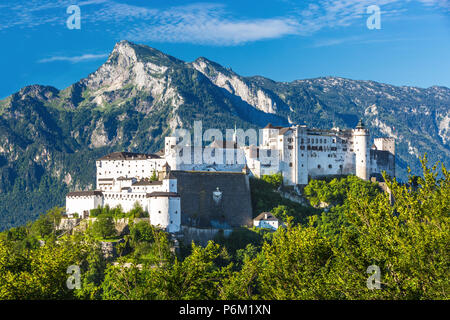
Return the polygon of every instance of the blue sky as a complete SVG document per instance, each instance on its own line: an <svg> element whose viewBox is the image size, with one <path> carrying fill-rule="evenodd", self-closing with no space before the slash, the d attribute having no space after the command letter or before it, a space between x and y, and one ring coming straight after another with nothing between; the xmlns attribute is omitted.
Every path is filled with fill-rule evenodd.
<svg viewBox="0 0 450 320"><path fill-rule="evenodd" d="M450 0L322 0L316 1L264 0L232 0L208 2L195 2L160 0L113 1L99 0L45 0L13 1L7 0L0 3L0 28L1 58L0 99L5 97L30 84L50 85L62 89L95 71L107 58L115 43L123 39L148 45L186 61L192 61L201 55L230 68L244 76L261 75L277 81L288 81L325 76L337 76L362 80L373 80L390 84L426 87L437 85L450 87ZM381 10L381 29L368 29L366 22L370 15L366 12L369 5L377 5ZM70 15L66 9L71 5L79 5L81 12L81 29L68 29L66 22Z"/></svg>

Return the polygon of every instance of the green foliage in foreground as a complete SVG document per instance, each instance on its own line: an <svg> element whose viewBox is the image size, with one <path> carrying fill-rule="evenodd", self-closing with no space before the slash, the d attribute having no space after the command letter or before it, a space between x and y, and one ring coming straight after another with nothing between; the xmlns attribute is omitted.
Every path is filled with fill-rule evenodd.
<svg viewBox="0 0 450 320"><path fill-rule="evenodd" d="M0 299L449 299L450 285L449 273L450 239L450 174L442 165L442 178L437 178L437 167L426 168L426 157L423 161L424 176L414 178L415 184L401 185L394 180L387 183L396 202L392 205L387 194L380 192L372 193L372 189L362 184L348 189L338 207L340 223L328 219L333 211L324 213L328 218L312 216L307 224L293 223L289 216L287 226L272 233L247 229L238 230L228 238L217 236L217 244L212 241L204 248L192 244L189 253L182 257L173 252L171 243L166 233L147 224L137 223L132 225L126 242L132 252L122 254L115 265L102 260L97 243L90 238L88 233L62 238L55 242L50 235L45 246L32 247L18 246L30 235L21 228L0 234ZM67 279L66 268L72 264L80 264L82 272L82 289L68 290L65 285ZM379 266L381 289L369 289L367 268L372 265ZM333 230L332 237L324 231L323 220L330 222L326 227ZM149 247L139 255L135 255L143 243ZM150 260L143 259L148 253Z"/></svg>
<svg viewBox="0 0 450 320"><path fill-rule="evenodd" d="M90 210L90 217L107 216L115 219L128 218L140 218L149 217L148 212L144 211L141 205L136 201L133 206L131 210L127 212L123 211L123 208L119 205L113 208L111 208L107 205L103 207L98 207L94 209Z"/></svg>
<svg viewBox="0 0 450 320"><path fill-rule="evenodd" d="M310 216L318 214L322 211L309 206L305 206L282 197L277 190L282 184L282 178L281 174L276 174L274 175L266 175L261 178L263 179L257 179L251 178L250 180L253 217L255 217L263 212L271 212L278 218L285 222L288 216L293 218L294 223L307 223Z"/></svg>

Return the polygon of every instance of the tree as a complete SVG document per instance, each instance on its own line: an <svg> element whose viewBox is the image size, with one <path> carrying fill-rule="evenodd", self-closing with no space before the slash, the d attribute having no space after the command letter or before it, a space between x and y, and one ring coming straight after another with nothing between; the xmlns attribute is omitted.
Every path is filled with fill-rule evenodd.
<svg viewBox="0 0 450 320"><path fill-rule="evenodd" d="M81 242L74 242L72 238L63 238L57 242L51 241L47 241L46 245L42 246L30 251L19 252L0 240L0 299L67 299L73 297L73 292L67 287L66 282L68 278L67 269L70 265L80 265L84 258L85 245Z"/></svg>
<svg viewBox="0 0 450 320"><path fill-rule="evenodd" d="M344 293L345 298L412 299L448 299L450 288L449 270L450 238L450 174L442 164L442 178L438 179L437 165L427 169L427 156L422 159L423 177L410 177L408 184L400 184L394 178L391 182L385 177L394 199L394 205L391 204L388 194L381 194L371 201L369 197L349 195L350 208L346 217L353 228L346 228L342 237L342 244L334 250L337 257L336 266L340 281L335 286ZM382 290L368 290L365 284L366 270L369 265L377 265L380 269ZM413 180L417 181L417 186L413 185Z"/></svg>
<svg viewBox="0 0 450 320"><path fill-rule="evenodd" d="M54 230L54 226L53 222L49 217L45 215L41 215L32 225L31 228L31 232L35 235L42 238L46 238L51 234L52 234Z"/></svg>
<svg viewBox="0 0 450 320"><path fill-rule="evenodd" d="M55 228L59 225L62 218L62 213L63 213L65 209L61 207L55 207L49 210L48 210L46 214L50 221L52 221L53 225L54 229Z"/></svg>
<svg viewBox="0 0 450 320"><path fill-rule="evenodd" d="M92 226L92 231L94 235L100 238L105 239L111 238L117 235L117 231L116 231L114 222L112 217L103 214L99 216L98 217Z"/></svg>
<svg viewBox="0 0 450 320"><path fill-rule="evenodd" d="M158 181L158 176L155 170L154 169L152 176L150 178L151 181Z"/></svg>
<svg viewBox="0 0 450 320"><path fill-rule="evenodd" d="M144 217L147 215L138 201L137 200L134 204L132 209L128 212L127 216L128 216L131 218L139 218Z"/></svg>
<svg viewBox="0 0 450 320"><path fill-rule="evenodd" d="M156 232L149 222L143 221L141 221L131 226L130 231L130 241L135 244L139 242L153 242L155 233Z"/></svg>
<svg viewBox="0 0 450 320"><path fill-rule="evenodd" d="M268 175L264 175L262 176L262 180L268 183L272 186L272 188L276 190L277 189L282 185L283 181L283 177L281 173L276 173L278 174Z"/></svg>

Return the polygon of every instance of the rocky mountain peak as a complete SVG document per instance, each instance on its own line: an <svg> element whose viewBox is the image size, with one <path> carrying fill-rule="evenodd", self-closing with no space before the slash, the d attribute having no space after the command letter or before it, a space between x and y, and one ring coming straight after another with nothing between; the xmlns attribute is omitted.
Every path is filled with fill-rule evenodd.
<svg viewBox="0 0 450 320"><path fill-rule="evenodd" d="M109 93L126 88L135 88L145 91L153 90L155 86L159 87L161 84L158 83L168 68L167 62L171 58L157 50L146 46L138 45L125 40L117 43L109 56L107 61L96 71L81 81L83 85L91 91L95 97L95 102L100 105L106 100L101 95L110 95Z"/></svg>
<svg viewBox="0 0 450 320"><path fill-rule="evenodd" d="M47 101L53 98L57 95L59 91L55 88L51 86L46 86L34 84L35 85L30 85L23 88L17 93L14 96L15 99L19 99L23 100L27 98L34 98L38 100L42 100Z"/></svg>

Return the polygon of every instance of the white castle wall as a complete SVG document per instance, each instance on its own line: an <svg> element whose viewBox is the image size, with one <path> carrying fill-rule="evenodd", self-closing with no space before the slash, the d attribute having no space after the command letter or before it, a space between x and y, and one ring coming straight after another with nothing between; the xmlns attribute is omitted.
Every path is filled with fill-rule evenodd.
<svg viewBox="0 0 450 320"><path fill-rule="evenodd" d="M251 146L236 148L234 144L212 144L206 148L190 148L182 150L177 144L177 137L166 137L163 156L126 153L114 153L97 160L97 189L102 193L88 196L85 192L66 197L67 214L86 212L99 206L109 205L111 207L121 206L125 212L131 210L137 201L149 213L152 224L159 225L173 232L180 230L181 213L180 198L175 195L177 191L177 180L170 176L170 170L165 163L175 170L214 171L230 171L241 172L246 164L253 176L269 175L281 172L286 185L307 184L308 178L331 175L354 174L367 181L371 173L378 173L385 169L392 176L395 172L395 141L391 138L379 138L374 140L375 148L369 149L369 131L359 124L355 130L342 130L335 128L330 130L312 129L305 126L294 126L287 128L269 126L262 131L262 140L259 146ZM181 163L183 152L190 152L190 163ZM155 171L159 173L160 181L148 181ZM215 156L222 156L222 163L211 163ZM152 192L166 193L171 192L172 196L165 195L149 196ZM208 161L204 162L204 152L212 154Z"/></svg>
<svg viewBox="0 0 450 320"><path fill-rule="evenodd" d="M313 178L322 176L354 174L363 179L368 180L370 175L387 169L392 173L396 170L391 168L395 161L391 158L388 166L379 167L382 162L370 158L369 139L369 132L362 125L354 130L343 130L336 128L330 130L310 129L305 126L294 126L289 128L273 127L269 126L263 129L262 140L258 150L270 148L274 152L279 151L279 163L270 167L264 166L260 159L255 155L256 151L249 147L245 147L246 160L249 168L253 175L259 177L264 174L271 174L279 172L283 174L284 182L289 185L302 184L308 184L308 176ZM391 138L379 138L374 140L378 150L384 150L395 154L395 141Z"/></svg>
<svg viewBox="0 0 450 320"><path fill-rule="evenodd" d="M66 212L69 217L73 217L76 212L81 218L85 212L89 212L90 210L98 207L103 205L103 200L102 196L96 195L92 195L88 196L66 196Z"/></svg>
<svg viewBox="0 0 450 320"><path fill-rule="evenodd" d="M177 232L180 230L181 220L181 211L180 200L179 196L151 196L149 204L150 209L149 211L151 224L165 229L169 232Z"/></svg>
<svg viewBox="0 0 450 320"><path fill-rule="evenodd" d="M138 180L145 178L150 178L155 171L157 172L161 170L166 161L165 159L138 159L134 160L97 160L96 164L97 168L97 188L100 189L100 184L103 182L99 179L109 179L121 177L132 177Z"/></svg>
<svg viewBox="0 0 450 320"><path fill-rule="evenodd" d="M369 157L368 152L369 151L368 144L368 131L365 129L356 128L358 129L354 129L354 144L355 152L356 172L356 176L360 177L361 179L368 180L369 176L368 175L368 161Z"/></svg>

